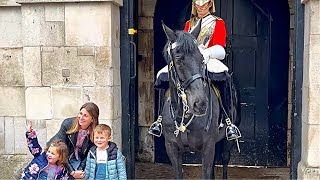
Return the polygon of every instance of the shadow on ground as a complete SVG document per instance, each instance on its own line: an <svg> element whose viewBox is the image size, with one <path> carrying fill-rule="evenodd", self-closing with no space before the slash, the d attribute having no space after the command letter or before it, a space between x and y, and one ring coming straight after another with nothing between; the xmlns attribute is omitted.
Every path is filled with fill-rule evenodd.
<svg viewBox="0 0 320 180"><path fill-rule="evenodd" d="M259 168L237 167L229 167L229 176L228 176L230 180L255 179L281 180L285 180L290 179L290 174L289 176L290 168ZM162 164L146 163L136 162L136 166L135 177L137 179L173 179L174 175L172 171L171 166L167 164ZM201 170L201 166L184 166L184 179L200 179ZM222 167L216 167L215 170L217 179L221 179L222 171Z"/></svg>

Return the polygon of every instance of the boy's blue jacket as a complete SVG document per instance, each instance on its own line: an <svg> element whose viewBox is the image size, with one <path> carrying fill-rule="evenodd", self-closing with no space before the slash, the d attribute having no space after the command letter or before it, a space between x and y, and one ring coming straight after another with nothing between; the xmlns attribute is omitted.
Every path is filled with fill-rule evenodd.
<svg viewBox="0 0 320 180"><path fill-rule="evenodd" d="M32 130L31 132L26 132L27 142L29 150L34 157L34 158L28 166L23 171L21 179L38 179L39 177L40 172L42 172L48 165L48 161L46 156L46 152L42 152L42 148L39 144L37 139L36 132ZM65 167L59 166L58 167L55 179L60 179L58 180L66 179L68 178Z"/></svg>
<svg viewBox="0 0 320 180"><path fill-rule="evenodd" d="M108 160L106 166L106 175L105 179L115 180L119 179L122 180L127 179L124 157L120 151L115 143L111 142L109 142L109 146L106 150L108 155ZM96 163L96 150L97 148L98 147L94 146L90 148L87 158L86 166L85 171L85 175L84 179L95 179Z"/></svg>

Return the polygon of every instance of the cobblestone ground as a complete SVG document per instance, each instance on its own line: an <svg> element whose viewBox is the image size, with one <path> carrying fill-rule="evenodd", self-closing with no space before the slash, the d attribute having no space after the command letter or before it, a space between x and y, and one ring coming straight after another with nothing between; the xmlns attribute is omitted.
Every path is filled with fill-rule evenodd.
<svg viewBox="0 0 320 180"><path fill-rule="evenodd" d="M259 168L237 167L229 167L229 176L228 176L230 180L258 179L279 180L285 180L290 179L289 171L290 172L289 168ZM172 171L171 166L167 164L162 164L146 163L136 162L136 170L135 175L136 179L173 179L174 175ZM183 166L185 179L200 179L201 170L201 166ZM221 179L222 169L221 167L216 167L215 170L217 177L217 179Z"/></svg>

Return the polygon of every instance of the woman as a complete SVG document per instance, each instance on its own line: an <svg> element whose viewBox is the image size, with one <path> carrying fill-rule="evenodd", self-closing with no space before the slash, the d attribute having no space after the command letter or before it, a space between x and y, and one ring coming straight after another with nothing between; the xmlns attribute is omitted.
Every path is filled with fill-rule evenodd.
<svg viewBox="0 0 320 180"><path fill-rule="evenodd" d="M81 106L80 111L76 117L65 119L62 123L60 129L55 136L51 138L47 144L49 144L56 139L60 139L64 141L67 145L69 151L68 156L69 161L67 167L70 177L77 179L83 177L84 173L83 171L85 167L87 154L89 150L93 144L93 130L99 123L99 109L96 103L88 102Z"/></svg>
<svg viewBox="0 0 320 180"><path fill-rule="evenodd" d="M215 6L213 0L192 0L192 9L191 16L190 20L185 23L184 31L191 32L201 22L201 29L199 34L197 38L197 42L200 50L204 58L204 63L207 63L207 71L214 73L225 73L229 78L228 67L221 62L225 57L226 36L227 36L224 20L214 15L215 11ZM226 130L226 135L228 140L232 140L237 139L241 136L239 130L235 125L228 121L223 124L227 125ZM162 128L161 121L163 117L159 116L157 121L152 124L149 129L149 133L156 136L161 136L162 132ZM222 97L224 106L227 114L230 118L231 113L227 107L229 107L230 102L226 102L228 98L226 97L226 93L221 93ZM166 66L157 73L157 81L160 79L166 79L161 77L162 76L168 77L168 67ZM222 82L219 88L220 90L225 89L227 82ZM161 82L156 82L155 84L161 84ZM227 116L225 121L229 120ZM158 98L162 100L162 97ZM164 92L163 94L159 96L163 96Z"/></svg>

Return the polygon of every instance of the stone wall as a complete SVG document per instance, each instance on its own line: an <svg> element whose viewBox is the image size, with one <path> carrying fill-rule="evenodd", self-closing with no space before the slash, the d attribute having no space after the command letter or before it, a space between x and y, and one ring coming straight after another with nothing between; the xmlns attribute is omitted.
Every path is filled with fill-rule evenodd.
<svg viewBox="0 0 320 180"><path fill-rule="evenodd" d="M140 55L141 59L138 64L139 92L139 132L140 130L139 138L139 142L138 159L142 161L154 162L154 140L153 136L148 134L148 130L149 126L153 123L154 119L154 70L153 55L154 40L153 19L156 0L139 0L139 10L138 14L139 18L138 33L139 40L138 41L138 54Z"/></svg>
<svg viewBox="0 0 320 180"><path fill-rule="evenodd" d="M120 53L120 8L123 0L113 0L82 2L69 0L65 1L50 1L25 0L17 2L10 0L1 0L0 5L0 94L3 94L0 98L0 154L4 159L0 161L0 167L4 167L9 161L19 167L18 164L25 163L21 158L29 158L24 134L25 130L26 119L33 121L34 127L38 133L41 146L57 132L63 119L75 116L83 103L90 101L94 102L100 107L100 123L106 123L113 128L112 139L121 147L121 120ZM0 178L12 179L12 171L5 171ZM16 159L18 154L23 155Z"/></svg>
<svg viewBox="0 0 320 180"><path fill-rule="evenodd" d="M307 1L303 0L302 3L305 3L304 26L304 49L303 70L302 105L302 137L301 160L298 166L298 179L320 179L320 163L319 159L320 149L320 143L319 139L320 135L320 77L320 65L320 0L311 0Z"/></svg>

